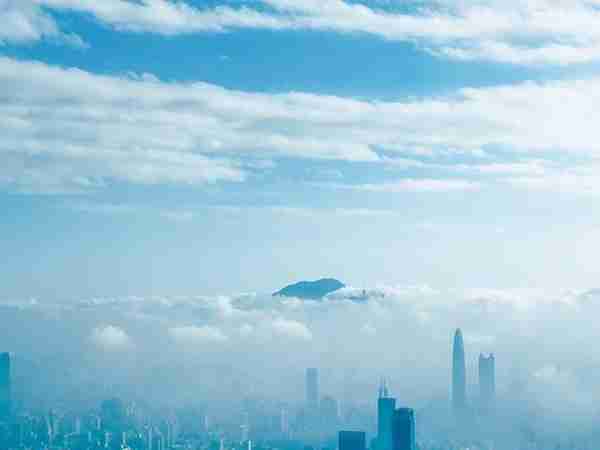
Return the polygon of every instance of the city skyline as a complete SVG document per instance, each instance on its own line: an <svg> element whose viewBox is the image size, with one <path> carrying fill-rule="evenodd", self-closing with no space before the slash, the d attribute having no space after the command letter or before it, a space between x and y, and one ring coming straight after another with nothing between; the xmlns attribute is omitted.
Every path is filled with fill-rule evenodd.
<svg viewBox="0 0 600 450"><path fill-rule="evenodd" d="M494 442L502 448L520 441L539 449L555 438L547 432L536 437L527 433L509 438L498 434L503 426L500 411L524 399L506 397L509 391L502 392L501 407L497 409L495 383L495 358L493 354L479 354L477 367L479 375L479 398L469 400L466 394L465 352L462 329L456 329L452 338L453 344L449 356L453 370L446 380L452 394L440 405L448 414L434 414L426 407L419 410L401 405L392 396L386 379L382 379L368 406L355 405L342 398L344 409L340 412L337 399L327 394L319 395L319 367L307 368L304 373L304 400L282 407L280 402L270 405L257 397L247 397L237 406L229 405L242 412L240 421L229 414L219 417L213 425L209 415L212 408L208 402L190 427L184 424L186 415L199 413L185 407L167 408L166 412L160 413L149 405L113 398L103 400L98 408L86 411L50 408L46 413L30 412L20 403L0 420L0 444L11 450L26 448L33 443L53 445L62 450L88 450L100 448L135 450L160 450L183 449L205 449L209 442L223 450L252 450L256 442L259 448L269 449L275 443L289 442L290 448L296 448L294 442L303 442L312 448L330 449L333 442L337 442L337 450L435 450L447 439L455 441L447 450L460 450L464 448L488 449L479 441ZM9 355L5 353L1 356L0 389L4 399L11 399L13 387ZM438 424L445 421L451 428L440 435L429 428L432 419ZM488 424L475 433L473 427L478 424ZM417 415L426 423L418 428ZM286 419L288 408L292 413L292 422ZM368 417L376 412L376 425ZM272 417L274 405L279 405L277 414ZM413 387L404 385L403 390L409 392ZM591 439L584 434L574 439ZM584 444L573 444L573 450ZM315 397L321 400L315 404Z"/></svg>
<svg viewBox="0 0 600 450"><path fill-rule="evenodd" d="M52 445L62 444L66 450L77 449L105 448L157 450L180 448L177 443L179 425L175 420L161 420L158 426L155 419L145 423L141 433L139 419L135 418L135 402L127 406L119 397L103 400L97 414L88 412L85 433L81 415L71 416L67 425L65 416L51 408L36 430L30 413L21 405L21 410L13 409L10 400L12 393L10 355L4 352L0 357L0 407L0 444L12 449L26 447L33 443ZM319 368L306 368L305 373L305 400L300 407L300 413L294 425L296 438L318 446L328 442L334 434L338 434L338 450L367 450L366 437L370 431L335 431L341 426L352 423L340 416L337 400L325 394L319 401ZM391 397L386 381L382 380L377 393L377 427L370 445L371 450L416 450L416 431L415 410L405 407L396 408L396 399ZM251 450L253 439L260 439L255 428L257 410L247 398L243 403L243 411L240 428L239 443ZM290 429L281 416L275 436L279 439L291 439ZM203 419L204 433L208 432L208 419L206 414ZM222 434L218 445L224 450L224 442ZM455 336L462 336L457 329Z"/></svg>

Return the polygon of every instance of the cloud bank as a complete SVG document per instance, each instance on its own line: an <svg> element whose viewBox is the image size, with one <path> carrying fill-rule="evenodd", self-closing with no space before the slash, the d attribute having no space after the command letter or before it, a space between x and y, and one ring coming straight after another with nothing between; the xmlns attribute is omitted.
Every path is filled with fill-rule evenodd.
<svg viewBox="0 0 600 450"><path fill-rule="evenodd" d="M423 178L410 177L381 184L365 184L352 187L374 192L476 190L487 181L518 189L555 189L584 193L597 192L598 157L600 151L593 119L598 113L600 81L596 78L482 88L464 88L449 96L405 101L367 101L350 98L302 93L265 94L231 90L207 83L165 83L153 77L100 76L88 72L2 57L0 61L1 130L0 147L3 162L0 172L0 183L15 191L52 193L87 192L102 189L116 182L148 185L164 184L200 186L220 182L240 183L257 174L273 171L279 157L320 161L331 160L387 166L408 165L423 172ZM448 154L468 156L470 163L448 163ZM503 161L494 156L500 151L514 155L512 161Z"/></svg>
<svg viewBox="0 0 600 450"><path fill-rule="evenodd" d="M537 406L548 410L563 396L572 400L560 404L577 412L589 411L593 402L583 402L584 396L600 397L600 391L590 387L600 366L600 359L589 344L600 337L591 320L600 309L598 290L568 290L557 292L536 290L436 289L425 286L380 286L371 288L346 288L332 294L322 302L280 298L256 294L210 297L111 298L56 304L26 302L19 306L16 302L0 306L6 332L1 346L22 358L41 360L52 354L80 354L65 366L86 366L85 357L94 362L95 370L110 370L123 384L143 373L166 372L171 379L190 376L202 366L207 376L244 380L239 389L256 389L255 382L265 386L265 395L287 395L300 399L303 367L317 366L322 368L324 390L340 396L348 386L347 372L353 370L353 397L355 401L370 401L378 380L384 374L407 402L425 406L433 398L447 398L451 339L454 328L461 327L464 333L469 377L473 401L476 397L476 364L479 351L496 353L498 389L501 398L508 397L518 384ZM119 354L128 350L129 365L117 369L109 353ZM36 336L22 333L23 326L40 330ZM39 341L49 333L53 338L49 342ZM21 326L10 326L17 319ZM100 351L100 359L93 356Z"/></svg>

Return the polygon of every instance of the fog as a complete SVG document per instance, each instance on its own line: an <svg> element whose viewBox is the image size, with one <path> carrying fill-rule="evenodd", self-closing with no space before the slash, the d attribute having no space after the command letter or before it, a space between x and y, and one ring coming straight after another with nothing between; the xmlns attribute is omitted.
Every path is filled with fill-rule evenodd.
<svg viewBox="0 0 600 450"><path fill-rule="evenodd" d="M339 400L341 411L358 405L373 416L380 378L385 377L398 403L413 407L420 413L421 425L439 431L448 419L452 335L457 327L464 331L469 404L478 404L477 361L480 352L495 353L499 417L538 431L589 431L598 415L600 355L596 347L600 334L594 318L600 313L600 290L566 290L562 291L465 289L461 290L440 290L425 286L399 287L380 286L372 288L344 288L319 301L274 297L269 294L243 294L208 297L105 298L49 303L39 300L3 302L0 312L0 348L12 353L16 406L33 410L54 407L90 407L105 398L119 396L159 407L202 406L224 416L247 397L288 405L301 405L304 401L304 368L319 367L321 392Z"/></svg>

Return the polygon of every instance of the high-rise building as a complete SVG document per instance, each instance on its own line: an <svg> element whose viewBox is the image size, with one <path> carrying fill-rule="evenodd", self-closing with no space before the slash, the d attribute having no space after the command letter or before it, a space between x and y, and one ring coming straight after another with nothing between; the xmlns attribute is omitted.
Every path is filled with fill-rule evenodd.
<svg viewBox="0 0 600 450"><path fill-rule="evenodd" d="M101 407L101 415L103 428L116 434L120 434L126 427L126 409L124 404L119 398L112 398L102 402Z"/></svg>
<svg viewBox="0 0 600 450"><path fill-rule="evenodd" d="M399 408L394 411L392 418L392 450L416 450L415 425L415 419L414 410L410 408Z"/></svg>
<svg viewBox="0 0 600 450"><path fill-rule="evenodd" d="M365 432L353 431L340 431L338 435L338 450L366 450L366 436Z"/></svg>
<svg viewBox="0 0 600 450"><path fill-rule="evenodd" d="M320 403L320 418L322 429L326 432L338 429L339 415L339 410L337 401L333 397L329 396L323 396ZM331 436L335 436L334 432Z"/></svg>
<svg viewBox="0 0 600 450"><path fill-rule="evenodd" d="M389 391L384 381L379 390L379 394L377 408L377 425L378 429L377 440L377 450L392 450L392 419L394 412L396 403L396 399L389 396Z"/></svg>
<svg viewBox="0 0 600 450"><path fill-rule="evenodd" d="M488 411L493 408L495 401L495 358L493 354L485 355L480 353L479 360L479 377L480 399L480 405L483 411Z"/></svg>
<svg viewBox="0 0 600 450"><path fill-rule="evenodd" d="M318 369L314 368L307 368L306 371L306 404L309 411L314 412L318 411L319 403L319 388L318 373Z"/></svg>
<svg viewBox="0 0 600 450"><path fill-rule="evenodd" d="M455 411L463 411L466 406L466 378L465 357L462 331L457 329L454 336L453 347L452 370L452 403Z"/></svg>
<svg viewBox="0 0 600 450"><path fill-rule="evenodd" d="M286 408L282 408L280 412L280 430L281 434L285 437L288 437L290 428L289 423L288 412Z"/></svg>
<svg viewBox="0 0 600 450"><path fill-rule="evenodd" d="M153 446L154 442L154 435L152 426L149 426L146 431L147 431L146 440L146 446L148 450L155 450Z"/></svg>
<svg viewBox="0 0 600 450"><path fill-rule="evenodd" d="M0 356L0 421L6 421L10 419L12 410L11 395L11 370L10 357L9 353L2 353Z"/></svg>

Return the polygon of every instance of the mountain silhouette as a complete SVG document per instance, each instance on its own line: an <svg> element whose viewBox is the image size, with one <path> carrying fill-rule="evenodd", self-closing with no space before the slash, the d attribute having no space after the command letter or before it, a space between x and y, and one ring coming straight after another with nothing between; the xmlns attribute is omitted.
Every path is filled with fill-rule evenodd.
<svg viewBox="0 0 600 450"><path fill-rule="evenodd" d="M313 281L301 281L287 286L273 294L273 296L295 297L300 299L319 300L328 294L346 286L338 280L331 278L324 278Z"/></svg>

